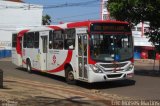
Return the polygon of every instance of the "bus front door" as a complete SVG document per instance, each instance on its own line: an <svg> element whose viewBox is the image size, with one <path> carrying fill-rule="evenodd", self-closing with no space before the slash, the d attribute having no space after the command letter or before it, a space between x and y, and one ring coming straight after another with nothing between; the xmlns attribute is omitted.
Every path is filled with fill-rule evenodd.
<svg viewBox="0 0 160 106"><path fill-rule="evenodd" d="M86 66L87 64L87 34L79 34L78 37L78 61L79 65L78 63L79 67L79 78L83 80L87 80L88 78L88 74Z"/></svg>
<svg viewBox="0 0 160 106"><path fill-rule="evenodd" d="M41 69L42 71L46 71L47 69L47 46L48 42L47 44L48 40L48 37L46 36L41 36L41 45L42 43L41 47L41 51L40 49L41 55Z"/></svg>

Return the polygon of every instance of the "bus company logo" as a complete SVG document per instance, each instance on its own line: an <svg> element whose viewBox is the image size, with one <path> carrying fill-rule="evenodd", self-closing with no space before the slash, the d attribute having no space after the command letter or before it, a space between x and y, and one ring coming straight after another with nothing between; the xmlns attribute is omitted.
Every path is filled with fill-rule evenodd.
<svg viewBox="0 0 160 106"><path fill-rule="evenodd" d="M52 58L53 64L57 63L56 62L56 56L54 54Z"/></svg>
<svg viewBox="0 0 160 106"><path fill-rule="evenodd" d="M113 71L115 73L118 71L117 68L114 68Z"/></svg>
<svg viewBox="0 0 160 106"><path fill-rule="evenodd" d="M118 71L119 63L115 61L113 63L113 68L114 66L113 72L116 73Z"/></svg>

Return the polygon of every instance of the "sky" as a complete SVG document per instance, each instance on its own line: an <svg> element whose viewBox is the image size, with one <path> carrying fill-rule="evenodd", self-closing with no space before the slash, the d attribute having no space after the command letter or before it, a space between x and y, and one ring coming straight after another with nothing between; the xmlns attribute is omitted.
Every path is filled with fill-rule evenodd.
<svg viewBox="0 0 160 106"><path fill-rule="evenodd" d="M94 20L100 19L100 1L102 0L22 0L25 2L31 4L36 4L43 5L44 7L48 6L55 7L57 8L44 8L43 13L43 15L47 14L51 16L52 22L52 24L62 22L71 22L76 21L91 20L96 19ZM62 4L74 5L74 6L62 6L60 5L64 5ZM79 6L75 6L75 5L75 3L79 4L77 5ZM88 2L90 3L87 3Z"/></svg>

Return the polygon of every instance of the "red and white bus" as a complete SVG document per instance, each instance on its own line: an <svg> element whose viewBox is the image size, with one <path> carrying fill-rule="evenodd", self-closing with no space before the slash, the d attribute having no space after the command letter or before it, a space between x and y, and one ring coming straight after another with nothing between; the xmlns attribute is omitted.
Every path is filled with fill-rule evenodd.
<svg viewBox="0 0 160 106"><path fill-rule="evenodd" d="M57 25L40 27L29 29L22 30L16 33L13 33L12 50L12 62L17 65L27 68L27 71L31 72L31 70L35 70L44 72L56 75L65 77L68 83L72 83L76 80L84 81L89 83L107 81L126 79L133 78L134 74L133 51L133 40L130 26L127 22L113 21L84 21L82 22L75 22Z"/></svg>

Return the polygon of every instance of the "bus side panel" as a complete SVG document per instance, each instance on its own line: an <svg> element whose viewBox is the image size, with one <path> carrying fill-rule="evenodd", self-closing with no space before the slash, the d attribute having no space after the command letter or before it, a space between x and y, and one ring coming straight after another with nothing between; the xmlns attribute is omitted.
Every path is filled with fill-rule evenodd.
<svg viewBox="0 0 160 106"><path fill-rule="evenodd" d="M12 48L12 63L18 66L22 66L22 59L21 55L17 53L16 48Z"/></svg>
<svg viewBox="0 0 160 106"><path fill-rule="evenodd" d="M28 58L30 60L32 68L35 70L41 70L40 63L40 53L38 47L37 49L33 48L23 48L23 59L24 63L23 61L23 67L26 67L26 59Z"/></svg>
<svg viewBox="0 0 160 106"><path fill-rule="evenodd" d="M56 50L50 49L47 55L47 67L48 73L55 74L56 75L63 76L64 78L65 75L64 66L67 62L69 60L68 55L72 55L68 53L68 50ZM72 59L72 56L71 57Z"/></svg>
<svg viewBox="0 0 160 106"><path fill-rule="evenodd" d="M78 54L77 56L78 52L77 50L73 50L73 52L72 59L70 63L73 69L74 78L77 80L78 78L79 80L79 75L78 62Z"/></svg>

